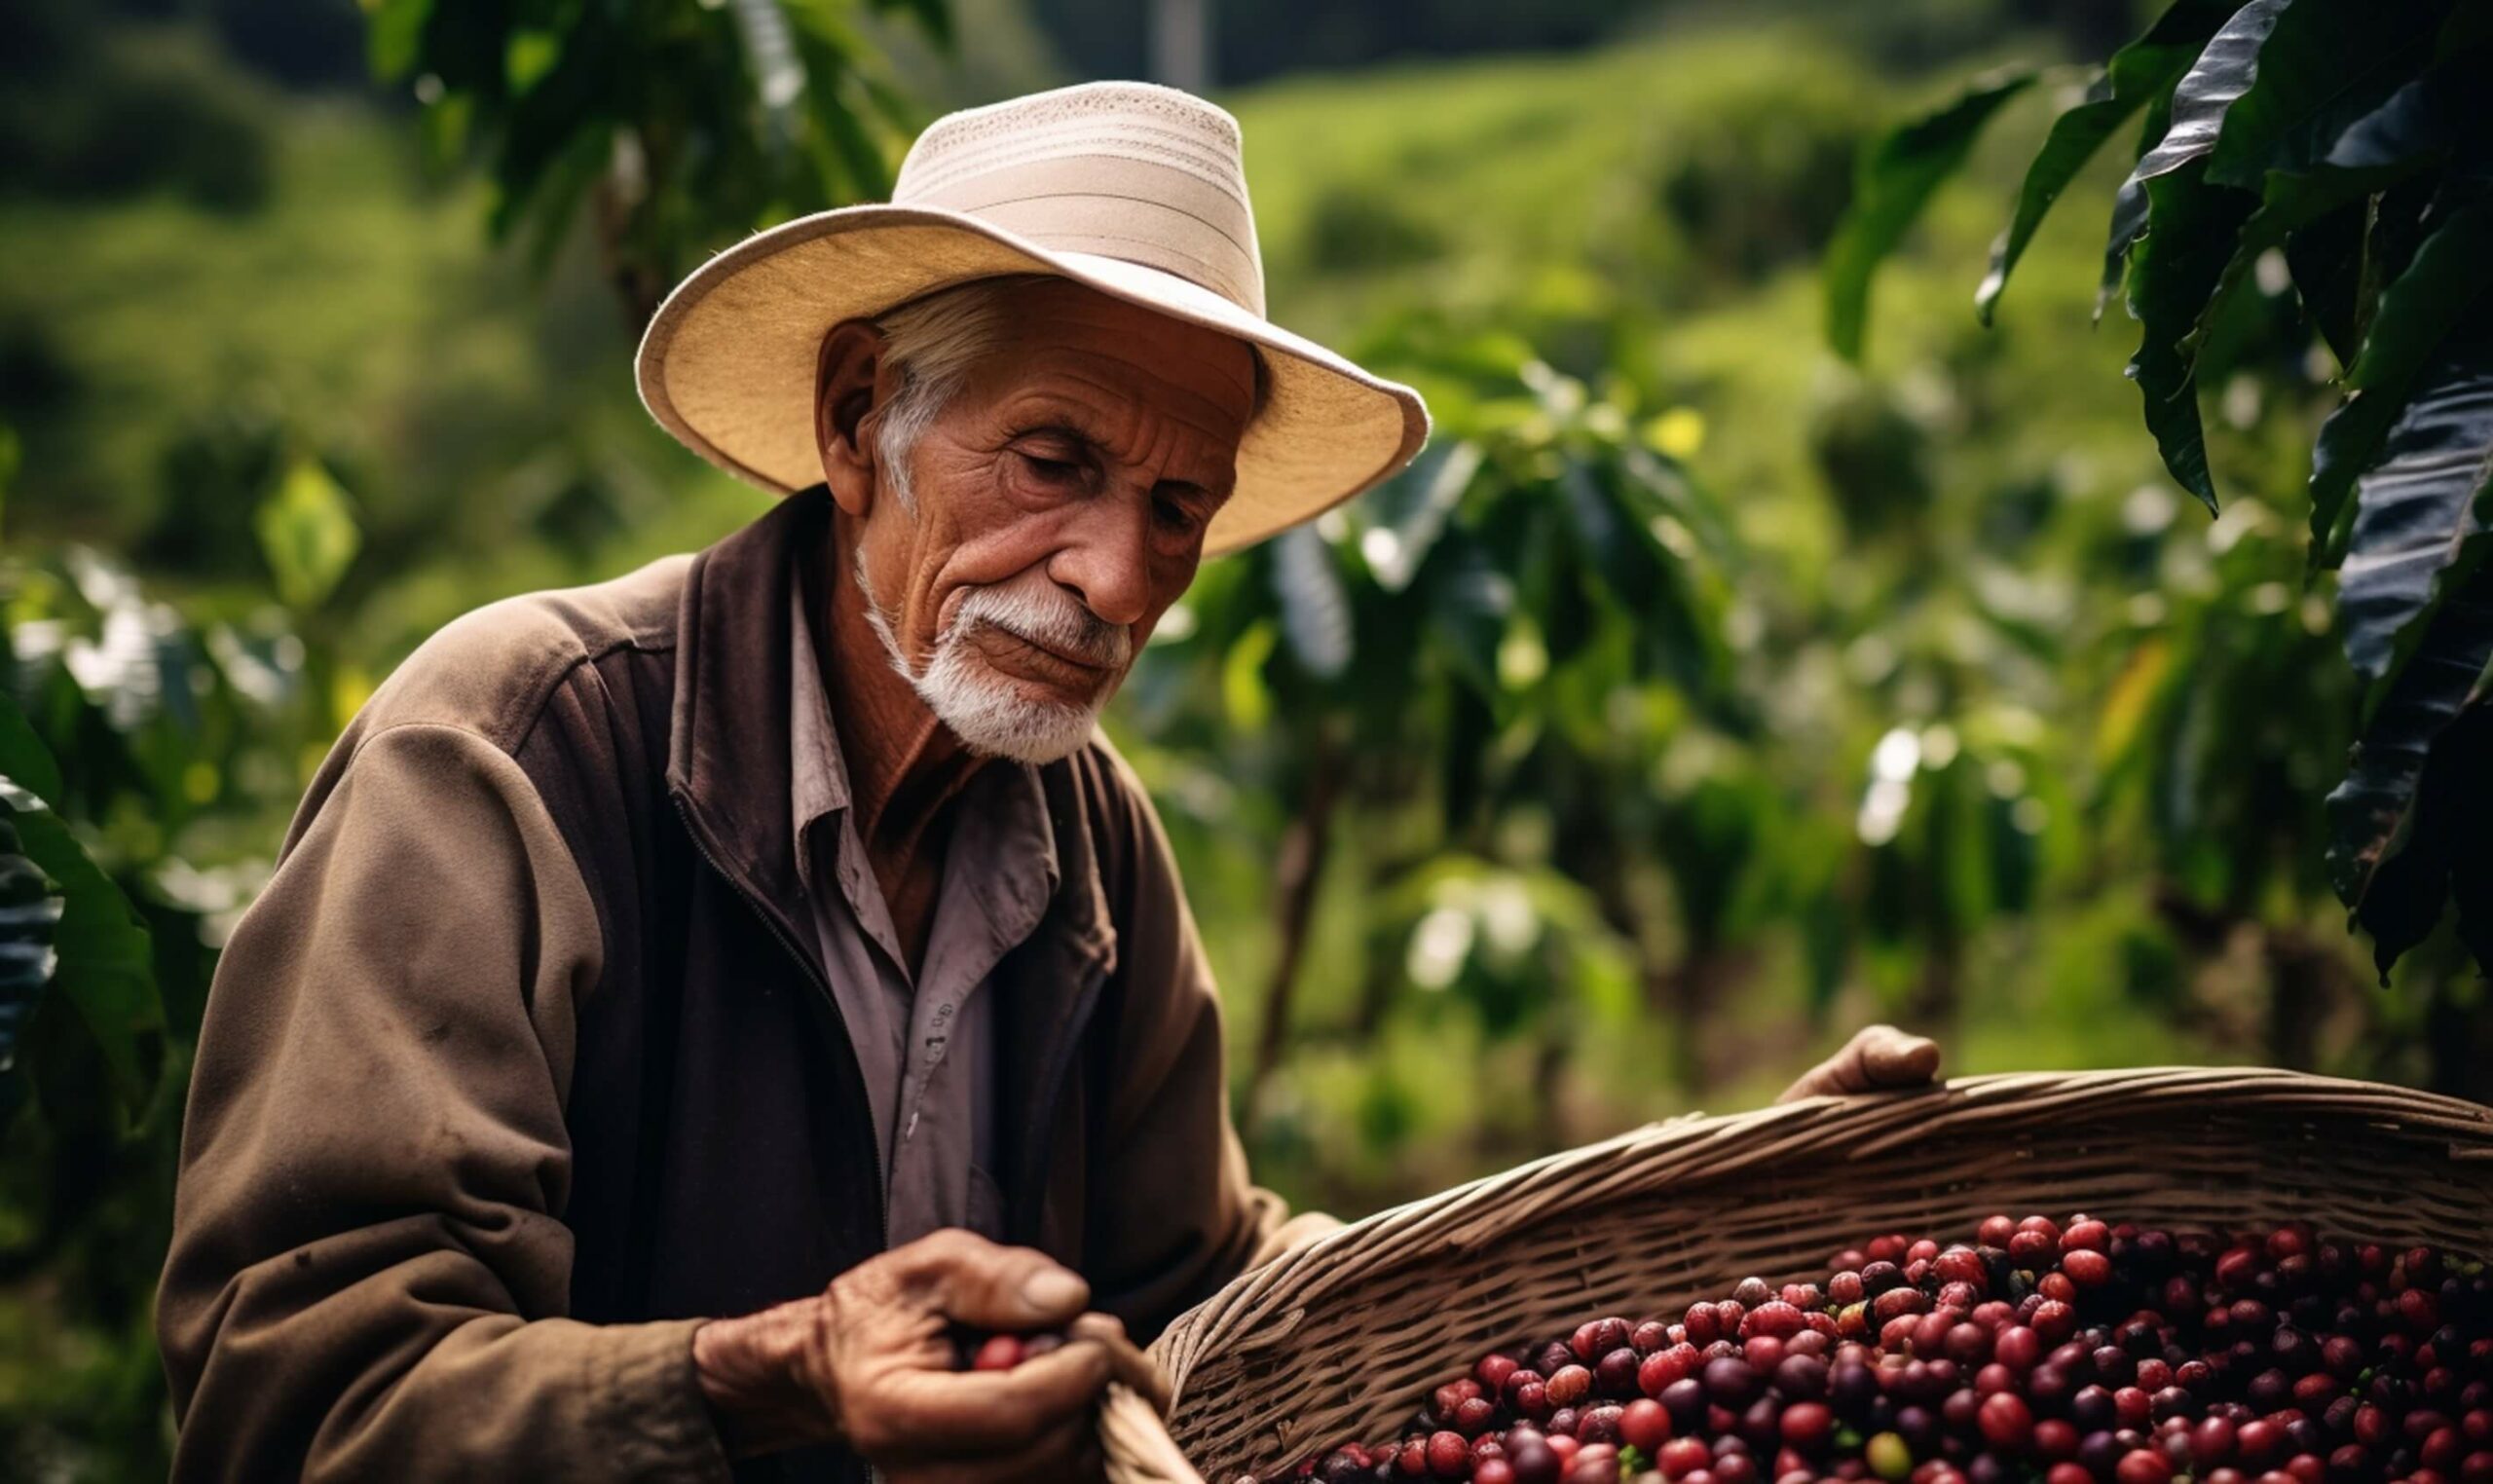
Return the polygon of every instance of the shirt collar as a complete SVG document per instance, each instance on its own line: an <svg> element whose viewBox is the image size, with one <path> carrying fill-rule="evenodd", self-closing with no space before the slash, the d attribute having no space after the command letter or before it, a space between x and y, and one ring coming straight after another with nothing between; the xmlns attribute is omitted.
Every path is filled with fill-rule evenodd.
<svg viewBox="0 0 2493 1484"><path fill-rule="evenodd" d="M985 764L953 804L957 811L953 844L963 859L1013 889L1021 914L1035 922L1060 884L1062 870L1038 765L1014 760L994 760ZM822 678L817 637L804 581L790 583L791 719L790 733L792 834L798 844L798 871L808 891L814 890L808 832L817 822L851 807L852 795L843 753ZM835 562L831 580L847 579Z"/></svg>

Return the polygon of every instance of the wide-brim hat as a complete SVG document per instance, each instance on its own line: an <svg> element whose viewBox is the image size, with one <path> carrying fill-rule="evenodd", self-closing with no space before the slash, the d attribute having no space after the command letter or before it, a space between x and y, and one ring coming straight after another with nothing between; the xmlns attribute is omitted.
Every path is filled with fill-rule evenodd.
<svg viewBox="0 0 2493 1484"><path fill-rule="evenodd" d="M1337 504L1402 468L1426 440L1429 417L1419 394L1269 321L1236 119L1214 105L1177 90L1127 82L1060 89L945 116L920 134L902 165L891 202L818 212L759 233L704 263L670 294L645 332L635 366L640 394L655 420L700 456L743 480L782 494L821 481L813 412L821 340L838 322L874 316L940 289L998 275L1049 274L1248 343L1264 366L1264 400L1239 447L1236 488L1206 535L1208 556L1235 550Z"/></svg>

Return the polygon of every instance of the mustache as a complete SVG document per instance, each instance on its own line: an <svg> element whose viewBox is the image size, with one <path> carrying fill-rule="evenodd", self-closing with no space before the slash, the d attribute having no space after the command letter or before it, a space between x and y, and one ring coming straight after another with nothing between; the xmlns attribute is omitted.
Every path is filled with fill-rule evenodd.
<svg viewBox="0 0 2493 1484"><path fill-rule="evenodd" d="M1131 628L1103 620L1052 581L1043 584L974 588L965 595L941 643L949 643L977 623L987 623L1028 643L1106 669L1122 670L1134 657Z"/></svg>

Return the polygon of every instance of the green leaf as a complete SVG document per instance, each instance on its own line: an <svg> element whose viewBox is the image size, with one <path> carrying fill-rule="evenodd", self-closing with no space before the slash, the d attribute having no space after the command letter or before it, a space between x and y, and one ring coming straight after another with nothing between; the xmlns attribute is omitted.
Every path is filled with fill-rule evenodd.
<svg viewBox="0 0 2493 1484"><path fill-rule="evenodd" d="M877 12L900 12L911 15L938 47L948 52L952 49L955 39L950 12L946 0L871 0Z"/></svg>
<svg viewBox="0 0 2493 1484"><path fill-rule="evenodd" d="M2141 323L2141 344L2125 371L2140 387L2144 417L2170 473L2214 512L2218 502L2208 464L2197 393L2195 355L2199 317L2232 255L2233 244L2256 202L2245 193L2205 184L2203 163L2194 160L2176 170L2144 178L2151 226L2137 246L2128 276L2130 314Z"/></svg>
<svg viewBox="0 0 2493 1484"><path fill-rule="evenodd" d="M2342 559L2354 513L2344 503L2359 475L2369 466L2415 379L2460 314L2493 282L2493 197L2474 192L2441 214L2403 273L2385 289L2347 379L2353 392L2325 422L2316 444L2309 495L2314 566L2334 566Z"/></svg>
<svg viewBox="0 0 2493 1484"><path fill-rule="evenodd" d="M804 103L817 134L839 164L847 179L837 198L854 201L888 198L893 182L891 159L868 129L856 97L861 88L855 63L815 25L800 24L796 32L797 49L805 68Z"/></svg>
<svg viewBox="0 0 2493 1484"><path fill-rule="evenodd" d="M2328 798L2329 867L2340 897L2371 927L2384 968L2431 924L2417 927L2413 889L2371 897L2389 865L2411 850L2418 852L2392 881L2423 879L2437 915L2448 843L2417 804L2439 740L2466 709L2479 701L2493 649L2493 341L2448 347L2419 380L2417 391L2388 434L2385 458L2362 479L2341 598L2349 660L2369 686L2364 728L2346 778Z"/></svg>
<svg viewBox="0 0 2493 1484"><path fill-rule="evenodd" d="M1847 360L1860 361L1873 277L1880 262L1893 250L1940 184L1960 167L1983 127L2002 105L2035 80L2034 69L1985 74L1945 104L1872 140L1856 162L1853 196L1828 248L1823 273L1826 306L1825 333L1831 348Z"/></svg>
<svg viewBox="0 0 2493 1484"><path fill-rule="evenodd" d="M2411 263L2383 292L2360 352L2345 378L2352 389L2370 389L2412 378L2451 326L2493 279L2493 193L2476 191L2460 198L2446 211L2437 212Z"/></svg>
<svg viewBox="0 0 2493 1484"><path fill-rule="evenodd" d="M2452 895L2459 899L2461 936L2484 965L2493 940L2493 849L2489 849L2487 776L2493 774L2493 709L2486 708L2483 672L2466 681L2468 658L2493 654L2493 564L2484 564L2435 618L2431 634L2354 751L2347 777L2328 798L2329 864L2337 890L2360 925L2373 936L2376 963L2384 977L2400 955L2433 932Z"/></svg>
<svg viewBox="0 0 2493 1484"><path fill-rule="evenodd" d="M1400 473L1359 499L1356 509L1368 526L1360 540L1360 549L1379 584L1388 594L1403 591L1421 568L1481 465L1483 456L1479 445L1466 438L1433 444Z"/></svg>
<svg viewBox="0 0 2493 1484"><path fill-rule="evenodd" d="M1330 546L1312 525L1299 525L1281 534L1272 543L1272 577L1283 634L1300 666L1311 675L1325 681L1340 676L1352 659L1353 636L1350 604Z"/></svg>
<svg viewBox="0 0 2493 1484"><path fill-rule="evenodd" d="M0 773L52 805L58 806L64 801L64 783L56 759L21 711L14 696L0 687Z"/></svg>
<svg viewBox="0 0 2493 1484"><path fill-rule="evenodd" d="M2292 0L2250 0L2217 30L2174 89L2169 123L2160 139L2134 169L2132 179L2146 180L2174 172L2208 156L2214 149L2231 107L2254 86L2261 48L2290 5Z"/></svg>
<svg viewBox="0 0 2493 1484"><path fill-rule="evenodd" d="M14 427L0 422L0 509L5 509L5 499L14 481L21 461L21 444Z"/></svg>
<svg viewBox="0 0 2493 1484"><path fill-rule="evenodd" d="M2250 0L2215 32L2168 96L2160 96L2148 116L2148 135L2155 139L2116 194L2097 314L2124 279L2127 262L2140 238L2155 225L2153 181L2200 164L2214 146L2227 109L2252 85L2258 50L2291 0ZM2188 421L2196 427L2195 407ZM2201 497L2213 502L2212 490Z"/></svg>
<svg viewBox="0 0 2493 1484"><path fill-rule="evenodd" d="M2351 540L2341 575L2340 608L2349 663L2370 689L2364 706L2368 716L2395 683L2445 589L2481 560L2493 523L2493 503L2485 498L2493 467L2493 340L2453 347L2418 376L2417 390L2388 432L2380 462L2360 478ZM2469 685L2482 666L2480 659L2468 670Z"/></svg>
<svg viewBox="0 0 2493 1484"><path fill-rule="evenodd" d="M1499 673L1499 655L1515 603L1514 583L1496 567L1480 544L1463 533L1453 533L1437 545L1437 559L1430 563L1425 578L1430 633L1455 671L1485 698L1498 698L1504 691Z"/></svg>
<svg viewBox="0 0 2493 1484"><path fill-rule="evenodd" d="M1998 296L2041 221L2084 165L2130 115L2148 99L2166 93L2187 70L2205 43L2235 11L2238 0L2176 0L2143 34L2114 54L2082 102L2063 112L2054 122L2044 143L2028 167L2010 226L1993 248L1991 268L1975 297L1981 322L1990 324Z"/></svg>
<svg viewBox="0 0 2493 1484"><path fill-rule="evenodd" d="M366 18L366 58L371 71L381 79L393 80L404 77L414 66L425 27L431 15L434 0L362 0Z"/></svg>
<svg viewBox="0 0 2493 1484"><path fill-rule="evenodd" d="M2360 349L2362 322L2367 312L2362 300L2370 202L2350 203L2288 235L2283 248L2293 285L2305 312L2342 366L2351 363Z"/></svg>
<svg viewBox="0 0 2493 1484"><path fill-rule="evenodd" d="M134 1122L154 1097L164 1058L165 1018L155 979L149 934L119 888L90 857L64 824L43 801L15 783L0 777L0 803L26 855L58 888L62 907L53 942L57 955L53 983L85 1022L111 1073L115 1092L128 1117Z"/></svg>
<svg viewBox="0 0 2493 1484"><path fill-rule="evenodd" d="M2391 61L2421 63L2429 37L2419 32L2396 57L2378 63L2343 90L2327 97L2266 147L2266 169L2251 181L2262 193L2261 206L2244 228L2230 262L2201 315L2195 336L2203 342L2220 308L2259 256L2284 245L2303 228L2387 190L2439 163L2450 142L2449 119L2467 108L2462 96L2476 79L2439 75L2412 79ZM2262 53L2263 60L2278 52L2285 39L2282 29ZM2209 161L2213 182L2221 150ZM2342 244L2342 224L2329 236ZM2239 137L2229 126L2223 139Z"/></svg>
<svg viewBox="0 0 2493 1484"><path fill-rule="evenodd" d="M2121 288L2126 276L2130 252L2139 235L2144 230L2148 203L2143 181L2133 174L2116 190L2110 213L2110 226L2092 317L2099 325L2105 308ZM2149 99L2140 131L2137 154L2142 160L2162 137L2170 123L2172 95L2169 91Z"/></svg>
<svg viewBox="0 0 2493 1484"><path fill-rule="evenodd" d="M260 507L255 524L263 553L272 571L280 599L300 613L316 608L331 594L359 548L361 534L345 492L316 458L301 456L292 462L274 495Z"/></svg>
<svg viewBox="0 0 2493 1484"><path fill-rule="evenodd" d="M20 1037L57 965L54 940L63 906L41 868L26 856L13 822L0 816L0 1075L14 1070Z"/></svg>
<svg viewBox="0 0 2493 1484"><path fill-rule="evenodd" d="M2371 0L2362 5L2319 1L2287 7L2259 45L2249 82L2225 109L2208 157L2208 176L2213 183L2258 191L2267 171L2300 168L2309 160L2326 157L2340 129L2378 110L2429 58L2433 37L2449 11L2448 0Z"/></svg>

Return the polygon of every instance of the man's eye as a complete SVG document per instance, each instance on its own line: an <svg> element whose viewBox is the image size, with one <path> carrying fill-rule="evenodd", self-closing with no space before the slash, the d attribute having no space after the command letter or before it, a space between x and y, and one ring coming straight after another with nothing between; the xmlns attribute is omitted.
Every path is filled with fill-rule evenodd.
<svg viewBox="0 0 2493 1484"><path fill-rule="evenodd" d="M1199 524L1196 514L1190 507L1178 501L1164 498L1155 500L1155 517L1164 528L1177 534L1191 534Z"/></svg>
<svg viewBox="0 0 2493 1484"><path fill-rule="evenodd" d="M1047 458L1023 451L1020 456L1032 474L1044 482L1055 483L1069 483L1078 480L1082 472L1081 465L1073 462Z"/></svg>

